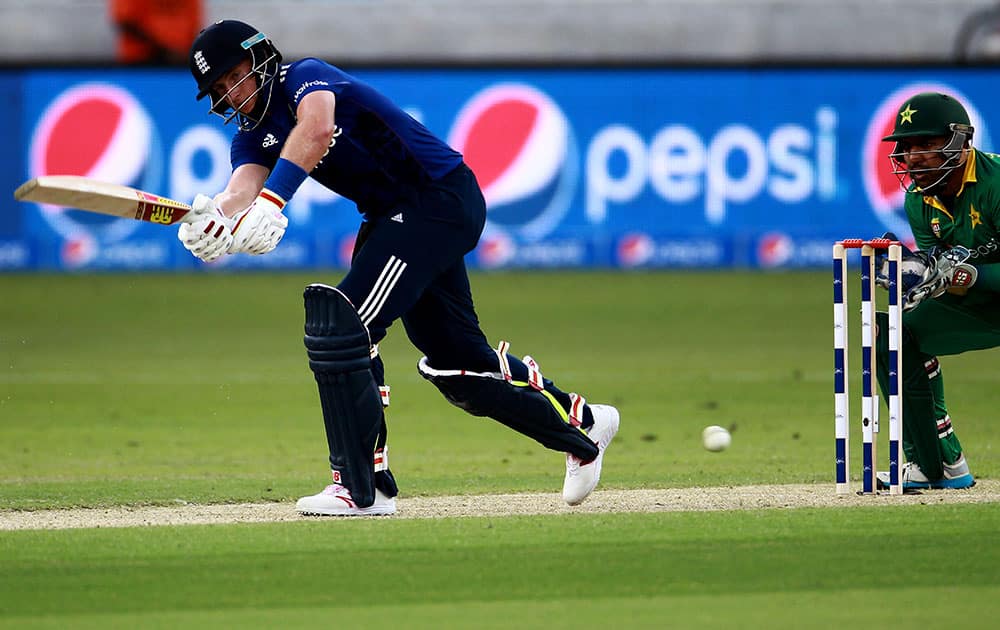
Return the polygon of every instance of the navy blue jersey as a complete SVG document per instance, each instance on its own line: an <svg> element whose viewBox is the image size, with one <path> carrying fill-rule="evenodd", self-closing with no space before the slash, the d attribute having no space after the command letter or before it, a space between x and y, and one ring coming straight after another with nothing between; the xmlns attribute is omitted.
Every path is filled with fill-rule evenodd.
<svg viewBox="0 0 1000 630"><path fill-rule="evenodd" d="M310 174L312 178L337 193L355 202L360 212L373 216L386 214L396 202L450 172L462 162L462 156L371 86L318 59L307 58L281 68L266 117L254 130L239 130L232 142L231 157L233 169L248 163L273 168L286 139L296 122L295 114L298 104L305 95L318 90L332 91L336 96L335 122L336 129L329 151Z"/></svg>

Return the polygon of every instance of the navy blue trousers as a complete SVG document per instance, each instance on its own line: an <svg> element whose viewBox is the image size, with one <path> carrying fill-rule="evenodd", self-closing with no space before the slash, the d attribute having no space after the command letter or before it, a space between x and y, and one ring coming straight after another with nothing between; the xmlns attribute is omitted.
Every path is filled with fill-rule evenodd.
<svg viewBox="0 0 1000 630"><path fill-rule="evenodd" d="M471 170L462 165L445 177L421 190L385 214L364 223L358 236L351 268L338 287L354 303L375 344L385 337L387 327L400 318L410 340L436 368L496 369L495 355L480 327L473 302L464 256L476 246L485 224L486 208L482 194Z"/></svg>
<svg viewBox="0 0 1000 630"><path fill-rule="evenodd" d="M427 186L385 213L363 223L356 242L352 266L337 287L350 299L370 333L373 345L383 339L391 323L401 319L409 339L428 359L430 365L439 370L498 371L498 357L481 329L475 309L464 256L475 248L485 225L487 205L473 173L463 164L443 178ZM549 447L569 452L585 460L597 455L593 445L579 430L554 418L550 404L538 396L538 401L529 400L528 408L538 410L538 418L525 418L518 426L508 425ZM389 471L376 473L376 487L390 496L396 495L395 481ZM567 411L571 398L546 379L546 388ZM527 369L519 359L509 358L514 379L527 380ZM372 368L377 383L384 386L384 368L380 357L375 359ZM533 392L513 392L518 407ZM386 431L384 423L377 446L385 445ZM592 417L588 408L584 410L588 425Z"/></svg>

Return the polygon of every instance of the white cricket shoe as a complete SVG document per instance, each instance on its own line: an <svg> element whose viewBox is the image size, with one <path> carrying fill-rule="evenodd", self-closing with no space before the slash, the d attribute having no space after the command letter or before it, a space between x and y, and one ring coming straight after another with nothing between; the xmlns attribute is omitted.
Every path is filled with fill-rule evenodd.
<svg viewBox="0 0 1000 630"><path fill-rule="evenodd" d="M375 495L375 501L371 506L362 508L357 506L353 500L349 490L340 484L331 484L318 494L304 497L298 500L295 510L304 515L341 516L388 515L396 513L396 505L395 498L388 497L376 488Z"/></svg>
<svg viewBox="0 0 1000 630"><path fill-rule="evenodd" d="M963 453L954 464L942 463L944 475L940 480L930 481L915 462L905 462L901 468L900 474L904 490L937 489L966 489L972 487L976 484ZM877 472L878 489L889 489L889 472Z"/></svg>
<svg viewBox="0 0 1000 630"><path fill-rule="evenodd" d="M608 405L591 404L590 408L595 422L586 434L598 446L598 456L593 460L584 464L579 458L567 453L566 458L566 473L563 490L563 500L570 505L577 505L583 502L596 487L600 478L603 456L608 446L618 431L620 423L620 414L615 407Z"/></svg>

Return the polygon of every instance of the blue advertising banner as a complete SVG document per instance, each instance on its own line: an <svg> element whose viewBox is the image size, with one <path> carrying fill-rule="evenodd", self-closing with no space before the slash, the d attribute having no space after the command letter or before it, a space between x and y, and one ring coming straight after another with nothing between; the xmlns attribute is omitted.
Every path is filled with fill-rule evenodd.
<svg viewBox="0 0 1000 630"><path fill-rule="evenodd" d="M889 169L887 134L901 101L921 90L947 91L965 102L976 128L975 146L992 151L992 112L986 109L996 93L994 73L973 69L541 69L365 70L357 72L462 152L479 179L489 204L489 223L479 248L468 256L472 267L769 268L826 266L832 240L876 236L888 230L909 236L902 214L902 189ZM8 191L27 178L45 174L77 174L128 185L183 201L222 190L230 171L228 144L233 131L194 100L193 82L183 70L15 71L0 76L0 111L23 140L0 158ZM308 180L286 209L291 224L279 248L267 256L235 256L207 266L192 258L177 242L172 228L8 200L0 233L0 269L194 269L346 267L359 221L354 205Z"/></svg>

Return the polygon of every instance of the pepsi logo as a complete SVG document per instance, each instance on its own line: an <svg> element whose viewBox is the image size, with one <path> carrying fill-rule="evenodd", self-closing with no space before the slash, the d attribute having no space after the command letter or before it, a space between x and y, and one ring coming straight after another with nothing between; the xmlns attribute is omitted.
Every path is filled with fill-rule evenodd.
<svg viewBox="0 0 1000 630"><path fill-rule="evenodd" d="M649 235L641 233L632 233L624 236L618 243L616 250L617 259L620 265L625 268L642 266L651 260L654 254L656 247L654 241Z"/></svg>
<svg viewBox="0 0 1000 630"><path fill-rule="evenodd" d="M83 231L80 236L71 237L65 240L60 249L60 257L64 265L68 268L81 268L92 262L98 256L98 247L92 238Z"/></svg>
<svg viewBox="0 0 1000 630"><path fill-rule="evenodd" d="M791 259L795 251L795 245L792 240L788 235L781 233L768 233L761 237L757 247L757 257L759 265L764 268L770 268L779 267L787 264Z"/></svg>
<svg viewBox="0 0 1000 630"><path fill-rule="evenodd" d="M29 150L29 169L31 177L57 174L78 175L148 190L159 190L162 178L162 160L157 137L148 113L129 92L111 84L88 83L73 86L58 95L42 113L35 127ZM52 228L65 239L74 239L85 232L101 244L123 240L139 226L139 222L41 205L43 215Z"/></svg>
<svg viewBox="0 0 1000 630"><path fill-rule="evenodd" d="M476 259L481 267L489 269L507 266L517 255L517 246L508 235L499 230L488 230L481 239L475 251Z"/></svg>
<svg viewBox="0 0 1000 630"><path fill-rule="evenodd" d="M458 113L449 137L449 144L464 155L465 161L475 173L487 201L489 221L529 241L542 238L551 232L569 209L579 175L579 163L575 140L565 114L549 97L534 87L522 84L499 84L488 88L473 96Z"/></svg>
<svg viewBox="0 0 1000 630"><path fill-rule="evenodd" d="M938 83L921 82L906 85L894 91L882 100L868 124L862 147L862 178L869 203L876 217L886 230L894 232L906 241L912 241L911 231L903 209L905 192L898 178L893 172L893 166L889 156L894 147L894 143L880 140L894 130L896 115L904 102L915 94L930 91L950 94L964 104L975 130L973 145L987 149L990 143L988 132L981 117L971 101L960 92L951 86ZM910 183L904 179L904 185Z"/></svg>

